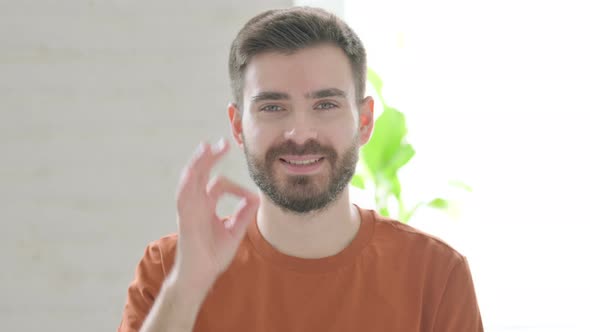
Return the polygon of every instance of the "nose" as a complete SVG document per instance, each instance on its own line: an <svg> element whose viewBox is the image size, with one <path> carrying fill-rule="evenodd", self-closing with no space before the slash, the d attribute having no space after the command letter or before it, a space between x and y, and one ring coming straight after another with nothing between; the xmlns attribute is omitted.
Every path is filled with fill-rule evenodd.
<svg viewBox="0 0 590 332"><path fill-rule="evenodd" d="M318 137L317 127L319 124L316 119L315 119L306 112L294 112L294 114L289 121L287 127L284 134L286 140L290 140L294 142L299 145L303 145L307 141L311 139L316 141Z"/></svg>

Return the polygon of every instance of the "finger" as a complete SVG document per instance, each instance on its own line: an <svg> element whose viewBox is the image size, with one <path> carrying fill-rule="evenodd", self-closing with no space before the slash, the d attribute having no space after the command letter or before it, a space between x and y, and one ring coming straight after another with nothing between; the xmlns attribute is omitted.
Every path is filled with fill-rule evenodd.
<svg viewBox="0 0 590 332"><path fill-rule="evenodd" d="M224 194L231 194L242 198L235 214L224 224L225 228L229 230L233 237L240 238L243 236L248 224L254 219L259 206L259 199L257 195L237 184L227 178L222 176L218 176L211 181L208 186L207 192L213 204L216 205L220 197Z"/></svg>
<svg viewBox="0 0 590 332"><path fill-rule="evenodd" d="M181 189L188 186L193 187L196 185L196 179L198 175L198 169L203 166L200 166L211 152L210 149L211 149L209 143L203 142L198 145L190 159L183 169L181 177L180 184Z"/></svg>
<svg viewBox="0 0 590 332"><path fill-rule="evenodd" d="M230 146L228 142L223 138L213 145L209 145L208 143L202 143L197 149L197 153L195 153L195 161L194 166L199 167L200 170L210 168L229 150ZM200 153L200 149L203 149L202 153Z"/></svg>
<svg viewBox="0 0 590 332"><path fill-rule="evenodd" d="M247 229L249 224L255 220L256 214L258 210L259 204L259 200L258 196L254 195L248 199L243 199L241 202L237 212L230 220L229 230L234 237L241 239L244 235Z"/></svg>
<svg viewBox="0 0 590 332"><path fill-rule="evenodd" d="M209 182L207 189L207 193L211 199L214 204L218 204L217 203L220 197L224 194L230 194L250 200L253 198L256 199L257 197L255 194L243 187L223 176L218 176Z"/></svg>
<svg viewBox="0 0 590 332"><path fill-rule="evenodd" d="M226 154L230 147L226 140L222 139L218 143L211 147L208 143L201 143L197 149L190 162L186 171L191 178L190 181L192 181L198 186L203 186L208 180L212 167Z"/></svg>
<svg viewBox="0 0 590 332"><path fill-rule="evenodd" d="M230 146L225 139L221 139L218 143L212 146L211 147L208 154L204 156L202 161L195 170L199 182L204 184L208 181L211 171L213 167L229 150Z"/></svg>

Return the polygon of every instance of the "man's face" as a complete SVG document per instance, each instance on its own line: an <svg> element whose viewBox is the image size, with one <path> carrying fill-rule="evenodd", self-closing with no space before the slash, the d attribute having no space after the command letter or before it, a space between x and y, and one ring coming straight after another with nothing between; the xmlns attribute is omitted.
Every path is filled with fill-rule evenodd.
<svg viewBox="0 0 590 332"><path fill-rule="evenodd" d="M243 146L251 176L262 192L282 209L297 213L305 213L323 208L340 196L354 173L358 157L359 146L368 140L370 133L364 134L359 128L359 109L356 102L353 76L347 57L339 48L328 44L303 49L288 55L273 52L255 55L251 60L244 73L243 109L240 116L232 117L232 125L238 140ZM363 102L360 114L366 119L367 115L362 112L369 113L372 127L372 100Z"/></svg>

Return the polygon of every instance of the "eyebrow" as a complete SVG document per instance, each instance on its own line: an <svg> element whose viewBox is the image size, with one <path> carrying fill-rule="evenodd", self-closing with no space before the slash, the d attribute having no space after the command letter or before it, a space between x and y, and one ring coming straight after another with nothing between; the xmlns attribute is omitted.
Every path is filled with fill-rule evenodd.
<svg viewBox="0 0 590 332"><path fill-rule="evenodd" d="M346 93L342 90L335 88L327 88L329 89L324 89L312 92L305 95L305 97L311 99L315 99L331 97L340 97L344 98L346 97Z"/></svg>
<svg viewBox="0 0 590 332"><path fill-rule="evenodd" d="M265 100L281 100L290 99L290 97L287 93L277 92L268 91L266 92L262 92L252 97L252 102L257 102Z"/></svg>
<svg viewBox="0 0 590 332"><path fill-rule="evenodd" d="M315 91L305 94L305 97L309 99L315 99L331 97L339 97L346 98L346 93L342 90L335 88L328 88ZM285 100L291 98L289 94L281 92L266 91L260 93L256 95L251 98L254 103L266 100Z"/></svg>

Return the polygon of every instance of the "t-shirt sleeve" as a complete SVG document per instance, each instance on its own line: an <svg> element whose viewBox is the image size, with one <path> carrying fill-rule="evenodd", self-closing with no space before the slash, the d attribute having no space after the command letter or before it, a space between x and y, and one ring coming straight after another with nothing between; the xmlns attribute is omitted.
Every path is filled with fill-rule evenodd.
<svg viewBox="0 0 590 332"><path fill-rule="evenodd" d="M118 332L134 332L139 331L154 302L163 282L165 278L165 270L161 248L154 242L147 246L144 254L135 271L135 276L128 289L127 298Z"/></svg>
<svg viewBox="0 0 590 332"><path fill-rule="evenodd" d="M449 275L436 315L434 330L436 332L458 331L473 332L483 332L483 327L471 274L467 260L462 256L452 269Z"/></svg>

